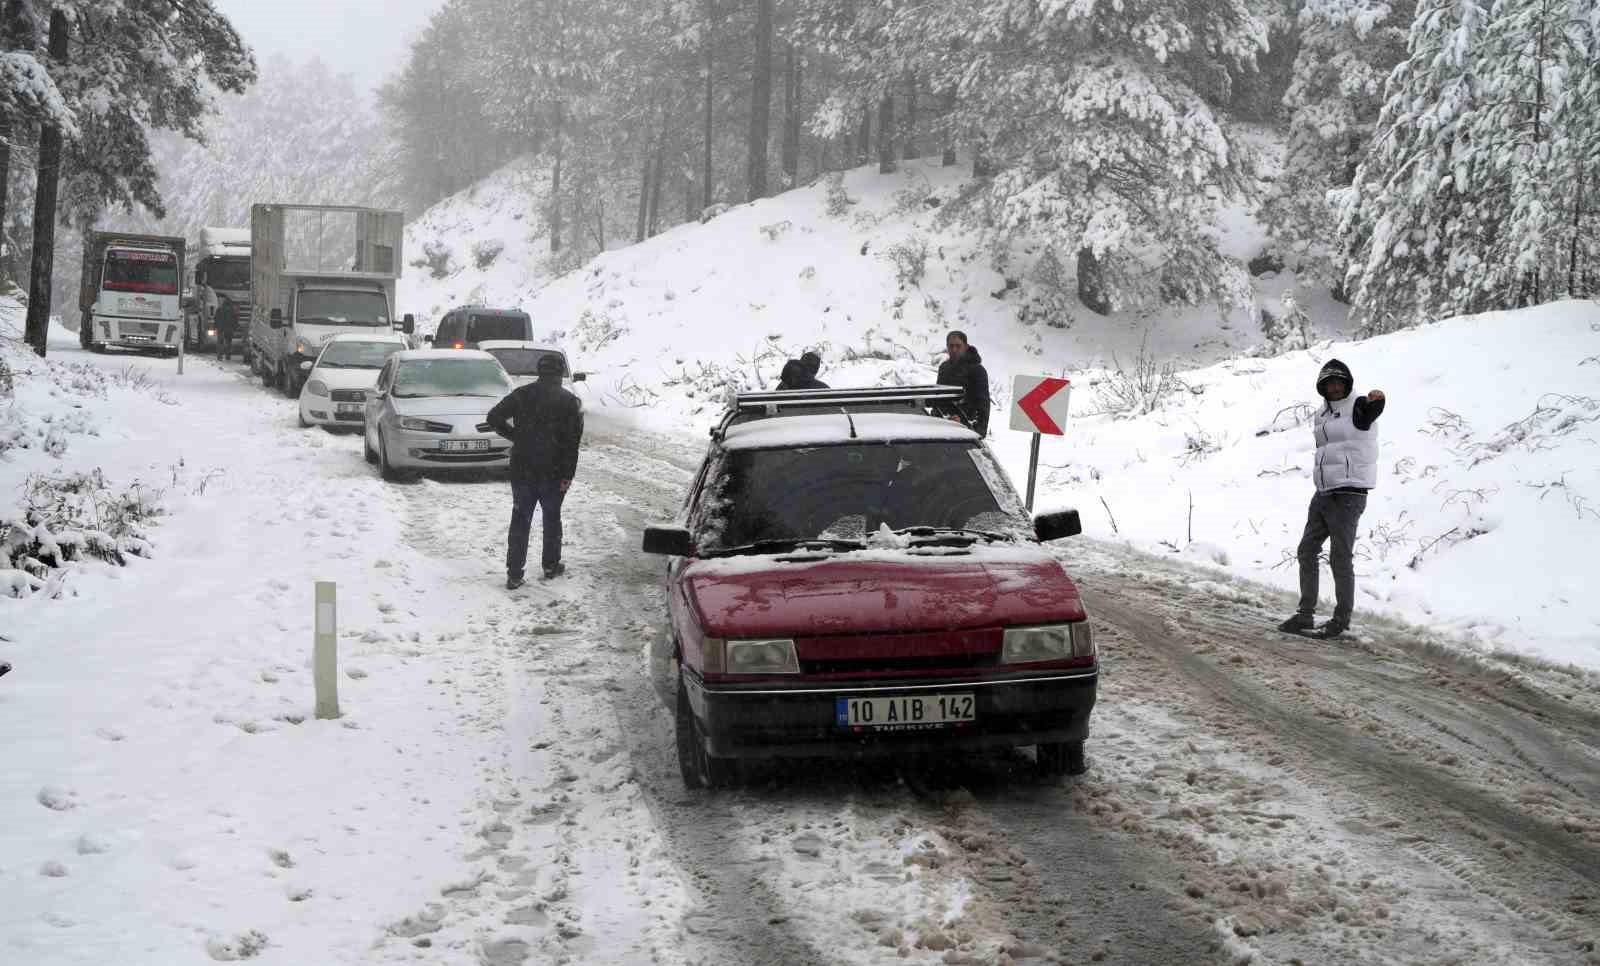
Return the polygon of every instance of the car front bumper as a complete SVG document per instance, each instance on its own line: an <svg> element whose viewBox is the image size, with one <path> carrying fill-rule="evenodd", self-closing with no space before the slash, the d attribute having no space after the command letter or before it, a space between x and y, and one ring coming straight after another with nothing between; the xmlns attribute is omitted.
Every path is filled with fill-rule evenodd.
<svg viewBox="0 0 1600 966"><path fill-rule="evenodd" d="M690 673L683 676L691 706L705 730L709 753L718 757L741 758L796 757L846 757L1082 741L1088 736L1089 718L1097 698L1098 668L1067 670L1034 676L952 682L949 678L785 688L763 685L708 685ZM887 695L928 695L940 693L972 693L976 706L975 721L906 731L868 731L836 724L836 701L841 698Z"/></svg>
<svg viewBox="0 0 1600 966"><path fill-rule="evenodd" d="M364 424L364 407L358 403L352 404L358 407L354 412L338 412L338 403L328 397L310 395L302 391L299 403L301 417L305 422L332 427L361 428Z"/></svg>
<svg viewBox="0 0 1600 966"><path fill-rule="evenodd" d="M441 433L417 432L386 426L384 432L389 461L394 467L417 470L483 469L503 468L509 465L510 443L493 432L473 433ZM468 451L448 451L443 448L445 442L482 441L487 443L487 449Z"/></svg>

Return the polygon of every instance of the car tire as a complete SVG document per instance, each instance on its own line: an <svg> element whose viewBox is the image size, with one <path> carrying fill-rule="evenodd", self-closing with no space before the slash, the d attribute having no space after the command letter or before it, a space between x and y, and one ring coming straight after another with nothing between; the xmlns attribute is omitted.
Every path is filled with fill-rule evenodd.
<svg viewBox="0 0 1600 966"><path fill-rule="evenodd" d="M277 375L277 383L279 391L286 397L294 399L296 395L293 388L293 377L289 366L287 362L280 364Z"/></svg>
<svg viewBox="0 0 1600 966"><path fill-rule="evenodd" d="M1087 770L1085 741L1070 742L1043 743L1036 746L1036 760L1039 772L1046 777L1084 774Z"/></svg>
<svg viewBox="0 0 1600 966"><path fill-rule="evenodd" d="M678 688L675 719L677 753L680 770L685 787L691 789L703 788L712 790L729 787L736 784L738 775L736 760L714 757L707 753L703 730L694 715L684 686L680 683Z"/></svg>
<svg viewBox="0 0 1600 966"><path fill-rule="evenodd" d="M305 429L313 428L315 425L305 419L304 413L297 406L297 416L300 428Z"/></svg>
<svg viewBox="0 0 1600 966"><path fill-rule="evenodd" d="M363 444L364 456L367 463L375 465L378 463L378 454L372 449L369 438L364 427L362 431L363 437Z"/></svg>
<svg viewBox="0 0 1600 966"><path fill-rule="evenodd" d="M379 445L378 462L382 479L387 482L401 482L404 478L401 472L390 464L387 454L387 447L380 428L377 433Z"/></svg>

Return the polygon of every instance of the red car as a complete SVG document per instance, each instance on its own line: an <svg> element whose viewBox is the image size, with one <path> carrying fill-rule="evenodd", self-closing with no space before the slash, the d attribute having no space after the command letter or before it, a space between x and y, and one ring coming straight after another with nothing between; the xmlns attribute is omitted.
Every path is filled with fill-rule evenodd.
<svg viewBox="0 0 1600 966"><path fill-rule="evenodd" d="M974 431L930 413L960 397L958 387L912 387L886 390L813 390L739 395L716 431L677 525L647 528L643 550L668 556L669 631L652 651L655 686L675 711L679 763L686 786L711 788L735 780L738 759L884 754L995 746L1033 746L1042 772L1080 774L1100 667L1078 588L1040 543L1080 533L1076 510L1029 517L1001 467Z"/></svg>

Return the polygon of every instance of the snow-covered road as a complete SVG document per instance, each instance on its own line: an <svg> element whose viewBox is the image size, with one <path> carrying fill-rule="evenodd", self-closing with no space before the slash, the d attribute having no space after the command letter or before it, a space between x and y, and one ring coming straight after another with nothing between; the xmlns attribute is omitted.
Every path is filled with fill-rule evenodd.
<svg viewBox="0 0 1600 966"><path fill-rule="evenodd" d="M1062 782L1036 780L1026 753L753 769L741 790L686 793L676 773L671 720L646 679L645 648L661 629L660 562L637 552L639 528L673 513L702 452L699 439L653 435L596 409L566 513L568 576L508 594L499 584L509 493L500 480L431 480L386 486L361 459L360 438L296 429L292 404L248 380L240 368L192 358L180 380L169 361L80 355L63 345L52 352L100 367L146 367L167 385L167 399L96 412L101 435L74 438L64 461L164 483L171 513L153 532L153 559L72 574L73 600L0 600L0 655L18 666L1 684L0 962L185 964L251 957L263 963L863 963L1600 962L1600 697L1579 677L1538 667L1471 662L1436 649L1407 628L1369 621L1357 640L1330 647L1269 632L1287 603L1273 592L1115 546L1071 541L1060 552L1085 589L1106 665L1086 776ZM339 581L342 720L309 717L312 580Z"/></svg>

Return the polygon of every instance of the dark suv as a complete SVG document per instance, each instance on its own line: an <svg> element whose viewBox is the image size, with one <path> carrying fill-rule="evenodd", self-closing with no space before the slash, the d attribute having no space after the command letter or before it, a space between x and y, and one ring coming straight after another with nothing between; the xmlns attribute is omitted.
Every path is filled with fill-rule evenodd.
<svg viewBox="0 0 1600 966"><path fill-rule="evenodd" d="M1081 773L1100 666L1078 588L1040 543L1079 533L1078 514L1070 510L1030 519L1001 467L973 431L928 412L961 394L955 387L912 387L886 390L817 390L739 395L716 431L677 525L647 528L643 550L668 556L670 631L652 651L652 676L664 700L675 710L679 764L687 786L716 786L734 780L737 759L877 754L1030 744L1044 773Z"/></svg>

